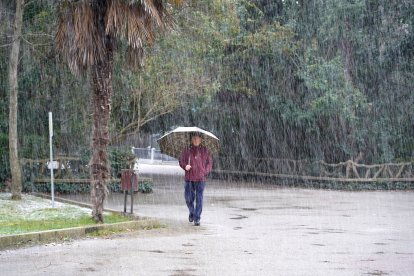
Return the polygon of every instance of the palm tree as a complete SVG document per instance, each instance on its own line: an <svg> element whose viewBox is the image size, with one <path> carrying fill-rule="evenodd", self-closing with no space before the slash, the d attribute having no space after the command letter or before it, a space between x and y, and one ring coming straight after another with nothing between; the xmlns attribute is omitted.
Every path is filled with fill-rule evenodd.
<svg viewBox="0 0 414 276"><path fill-rule="evenodd" d="M107 149L109 142L109 122L111 110L112 86L112 77L114 66L114 54L117 40L126 40L128 63L132 68L139 68L142 64L144 53L144 45L153 42L156 32L170 29L172 21L168 15L166 8L167 2L160 0L66 0L60 6L58 27L56 37L56 47L68 64L73 74L80 74L88 71L91 78L93 113L92 142L91 140L92 154L90 162L91 195L93 208L92 215L96 222L103 223L103 207L105 198L107 194L107 183L110 179L110 168L108 158ZM181 1L177 0L173 3L177 4Z"/></svg>

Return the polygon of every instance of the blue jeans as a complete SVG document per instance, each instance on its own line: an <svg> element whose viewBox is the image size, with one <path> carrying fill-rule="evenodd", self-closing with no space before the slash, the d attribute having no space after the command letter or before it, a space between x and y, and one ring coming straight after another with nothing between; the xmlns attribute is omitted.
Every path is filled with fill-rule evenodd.
<svg viewBox="0 0 414 276"><path fill-rule="evenodd" d="M189 181L185 181L184 197L190 214L196 222L200 221L202 211L203 203L203 194L206 183L205 182ZM195 207L194 204L194 200L195 202Z"/></svg>

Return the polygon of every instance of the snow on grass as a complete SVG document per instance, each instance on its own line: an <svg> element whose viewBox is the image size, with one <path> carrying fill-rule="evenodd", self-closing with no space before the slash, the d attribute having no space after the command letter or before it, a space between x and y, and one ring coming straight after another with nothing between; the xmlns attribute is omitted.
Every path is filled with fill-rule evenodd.
<svg viewBox="0 0 414 276"><path fill-rule="evenodd" d="M72 219L90 215L91 211L90 209L54 201L54 208L52 208L52 203L50 199L46 199L30 195L22 194L22 200L19 201L15 200L11 200L11 193L0 193L0 221L10 220L12 216L14 219L41 220L57 218L66 219Z"/></svg>

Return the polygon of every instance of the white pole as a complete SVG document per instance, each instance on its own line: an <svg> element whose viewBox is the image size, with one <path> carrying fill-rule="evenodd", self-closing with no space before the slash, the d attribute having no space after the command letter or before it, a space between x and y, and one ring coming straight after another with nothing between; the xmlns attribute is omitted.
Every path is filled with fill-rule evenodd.
<svg viewBox="0 0 414 276"><path fill-rule="evenodd" d="M49 112L49 134L50 152L50 164L51 182L51 192L52 204L52 208L54 208L54 173L53 171L54 167L53 158L52 145L53 129L52 112Z"/></svg>
<svg viewBox="0 0 414 276"><path fill-rule="evenodd" d="M151 163L155 162L154 161L155 148L151 148Z"/></svg>

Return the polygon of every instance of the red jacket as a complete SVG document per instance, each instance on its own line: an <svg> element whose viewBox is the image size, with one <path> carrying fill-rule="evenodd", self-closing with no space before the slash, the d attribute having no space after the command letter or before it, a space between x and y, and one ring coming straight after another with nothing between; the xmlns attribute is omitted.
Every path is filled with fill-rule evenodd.
<svg viewBox="0 0 414 276"><path fill-rule="evenodd" d="M185 181L205 181L208 174L211 172L213 163L211 154L206 147L200 146L190 146L189 148L183 151L179 160L179 166L185 170L186 165L191 165L191 169L189 171L185 171Z"/></svg>

